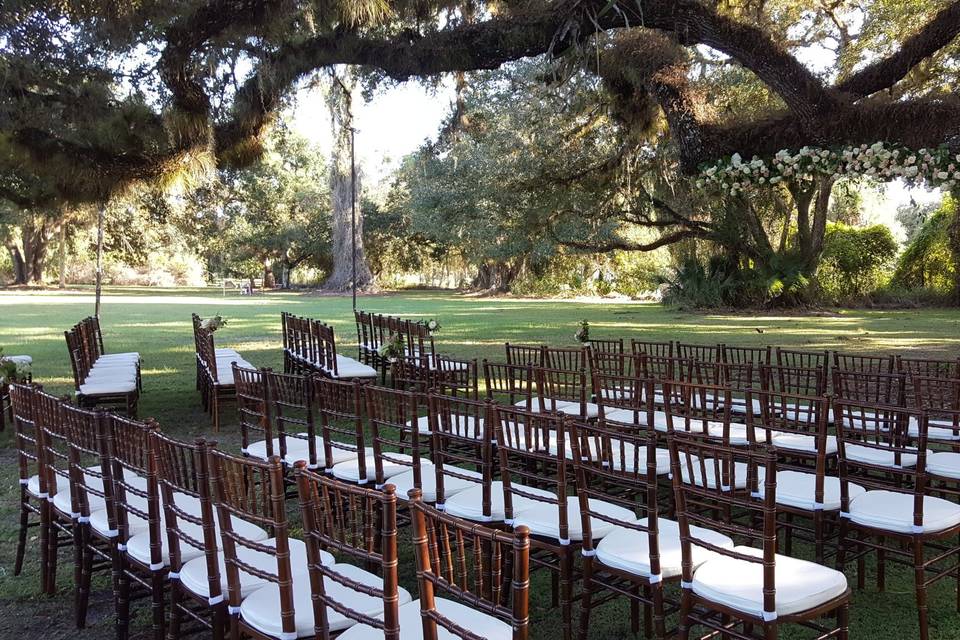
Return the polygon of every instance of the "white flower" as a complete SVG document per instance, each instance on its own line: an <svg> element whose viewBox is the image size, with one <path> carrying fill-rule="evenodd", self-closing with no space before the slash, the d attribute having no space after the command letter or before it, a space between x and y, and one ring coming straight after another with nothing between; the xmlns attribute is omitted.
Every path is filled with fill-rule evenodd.
<svg viewBox="0 0 960 640"><path fill-rule="evenodd" d="M874 152L878 153L883 150L883 143L881 142L876 142L870 147Z"/></svg>
<svg viewBox="0 0 960 640"><path fill-rule="evenodd" d="M718 168L714 166L709 168L704 173L708 176L712 176L716 173L717 169Z"/></svg>
<svg viewBox="0 0 960 640"><path fill-rule="evenodd" d="M919 172L918 167L914 166L909 166L904 171L904 175L907 177L915 177Z"/></svg>
<svg viewBox="0 0 960 640"><path fill-rule="evenodd" d="M947 171L941 171L937 173L937 178L941 179L939 180L944 180L948 179L949 175Z"/></svg>
<svg viewBox="0 0 960 640"><path fill-rule="evenodd" d="M770 178L770 183L773 184L779 183L782 179L781 177L775 176Z"/></svg>
<svg viewBox="0 0 960 640"><path fill-rule="evenodd" d="M906 158L905 163L907 165L913 165L916 161L917 159L915 155L911 155Z"/></svg>
<svg viewBox="0 0 960 640"><path fill-rule="evenodd" d="M734 153L731 158L731 162L734 167L738 167L742 164L742 159L739 153Z"/></svg>

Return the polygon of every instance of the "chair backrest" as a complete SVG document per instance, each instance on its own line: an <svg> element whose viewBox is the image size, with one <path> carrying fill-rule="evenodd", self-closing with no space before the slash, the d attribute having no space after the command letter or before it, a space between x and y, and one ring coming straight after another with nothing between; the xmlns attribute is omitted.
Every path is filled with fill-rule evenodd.
<svg viewBox="0 0 960 640"><path fill-rule="evenodd" d="M484 378L487 398L502 403L513 405L522 402L527 409L532 407L534 375L534 367L530 364L518 364L491 362L483 359Z"/></svg>
<svg viewBox="0 0 960 640"><path fill-rule="evenodd" d="M368 352L371 347L370 334L370 327L369 314L360 310L355 310L354 312L359 354L362 360L365 358L365 352Z"/></svg>
<svg viewBox="0 0 960 640"><path fill-rule="evenodd" d="M110 457L119 545L126 545L130 536L130 521L138 519L147 522L151 549L150 570L158 570L163 568L161 507L156 469L156 462L152 444L152 433L160 429L154 421L140 421L111 413L105 415L105 434ZM137 477L145 479L146 487L135 481Z"/></svg>
<svg viewBox="0 0 960 640"><path fill-rule="evenodd" d="M655 401L653 380L648 378L642 378L636 375L625 375L601 372L595 369L592 375L592 392L599 409L601 417L612 410L622 409L645 412L654 408Z"/></svg>
<svg viewBox="0 0 960 640"><path fill-rule="evenodd" d="M872 355L847 354L833 351L834 369L844 371L853 371L865 373L873 373L890 374L896 371L894 356L890 355L886 356Z"/></svg>
<svg viewBox="0 0 960 640"><path fill-rule="evenodd" d="M529 365L538 366L542 366L544 362L543 345L522 345L505 343L505 350L506 360L507 364L524 366Z"/></svg>
<svg viewBox="0 0 960 640"><path fill-rule="evenodd" d="M426 409L426 396L417 393L372 385L366 385L363 390L365 399L366 414L370 429L371 444L374 452L376 487L381 487L385 484L384 463L411 468L414 476L414 486L422 488L421 463L421 447L429 449L429 437L420 438L419 417L422 409Z"/></svg>
<svg viewBox="0 0 960 640"><path fill-rule="evenodd" d="M620 338L618 339L591 339L588 348L591 352L599 353L618 354L624 354L624 340Z"/></svg>
<svg viewBox="0 0 960 640"><path fill-rule="evenodd" d="M59 491L70 492L70 472L69 435L63 419L61 401L56 397L37 389L33 396L35 427L41 434L42 456L42 472L45 477L46 492L51 500ZM66 515L71 515L75 518L79 517L78 510L71 507L71 511Z"/></svg>
<svg viewBox="0 0 960 640"><path fill-rule="evenodd" d="M390 363L391 381L395 388L426 394L430 389L434 387L437 376L435 370L421 358L404 355L396 358Z"/></svg>
<svg viewBox="0 0 960 640"><path fill-rule="evenodd" d="M282 463L276 455L266 461L233 456L212 448L207 454L214 508L216 512L228 586L228 605L236 609L240 607L242 599L240 571L277 585L280 592L280 609L278 613L284 634L289 637L295 637L295 618L289 538L289 527L286 514ZM243 520L266 530L275 541L274 545L265 545L262 540L255 540L241 534L246 528L234 529L233 519ZM265 567L262 562L253 567L238 555L238 547L268 554L276 558L276 569Z"/></svg>
<svg viewBox="0 0 960 640"><path fill-rule="evenodd" d="M543 362L542 366L547 368L574 372L582 370L587 371L590 361L589 352L589 348L585 346L579 347L563 348L543 346Z"/></svg>
<svg viewBox="0 0 960 640"><path fill-rule="evenodd" d="M773 431L782 434L791 434L810 438L811 446L807 448L793 447L780 453L786 454L781 460L781 467L790 466L788 461L797 461L794 466L815 467L818 476L817 501L822 505L822 477L826 468L828 429L830 418L830 400L826 395L810 396L764 390L757 390L751 393L752 402L748 403L747 423L748 429L753 431L756 441L773 446Z"/></svg>
<svg viewBox="0 0 960 640"><path fill-rule="evenodd" d="M319 377L313 377L314 393L324 446L323 466L328 469L333 468L334 450L351 451L357 456L359 478L364 482L373 477L374 469L366 469L366 441L363 417L363 404L362 385L356 381L341 381Z"/></svg>
<svg viewBox="0 0 960 640"><path fill-rule="evenodd" d="M818 351L810 351L786 349L777 347L776 352L776 364L781 367L787 367L807 369L822 369L825 380L829 381L830 353L828 350Z"/></svg>
<svg viewBox="0 0 960 640"><path fill-rule="evenodd" d="M640 355L630 353L612 353L590 350L590 371L616 375L638 375Z"/></svg>
<svg viewBox="0 0 960 640"><path fill-rule="evenodd" d="M538 367L534 369L536 385L536 393L541 411L549 411L553 412L562 411L571 415L580 416L587 416L587 402L590 386L585 369L571 369ZM560 403L572 403L576 408L572 406L562 407Z"/></svg>
<svg viewBox="0 0 960 640"><path fill-rule="evenodd" d="M438 640L438 627L465 640L485 640L481 636L445 615L437 608L436 597L443 596L457 599L475 610L504 620L512 626L512 640L526 640L529 636L529 528L521 526L511 533L489 528L453 517L424 502L418 492L412 490L410 504L414 527L413 542L415 549L424 640Z"/></svg>
<svg viewBox="0 0 960 640"><path fill-rule="evenodd" d="M303 443L307 445L307 463L310 468L317 468L323 452L317 450L315 404L313 397L314 387L310 376L298 374L284 374L265 369L262 373L262 378L265 383L268 405L268 415L272 420L272 436L278 440L279 448L276 452L268 450L268 456L275 454L285 460L290 449L301 449L296 444Z"/></svg>
<svg viewBox="0 0 960 640"><path fill-rule="evenodd" d="M319 321L311 321L311 333L314 337L316 346L316 364L321 367L324 373L335 377L339 377L336 343L334 328Z"/></svg>
<svg viewBox="0 0 960 640"><path fill-rule="evenodd" d="M730 443L730 430L732 422L733 396L732 389L728 386L668 381L663 383L663 402L669 430L694 434L710 434L726 443Z"/></svg>
<svg viewBox="0 0 960 640"><path fill-rule="evenodd" d="M771 448L732 447L686 433L671 431L668 435L676 513L680 534L682 558L682 581L689 585L693 580L693 545L720 555L763 565L763 610L767 616L776 616L776 594L775 569L777 545L776 490L777 453ZM756 553L744 553L742 547L724 547L697 535L694 526L729 536L741 545L759 547ZM758 478L762 473L763 479L762 494ZM730 490L745 485L747 490Z"/></svg>
<svg viewBox="0 0 960 640"><path fill-rule="evenodd" d="M707 362L721 362L724 348L723 344L708 345L694 344L677 342L675 345L675 350L678 357Z"/></svg>
<svg viewBox="0 0 960 640"><path fill-rule="evenodd" d="M108 531L117 532L115 497L113 481L113 469L110 455L107 428L108 415L102 411L89 410L64 402L61 406L61 416L67 436L70 476L69 483L72 509L80 522L88 521L95 505L102 501L108 519Z"/></svg>
<svg viewBox="0 0 960 640"><path fill-rule="evenodd" d="M213 381L219 382L219 377L214 336L214 332L203 328L198 329L198 339L200 359L202 363L208 371Z"/></svg>
<svg viewBox="0 0 960 640"><path fill-rule="evenodd" d="M772 350L771 346L759 347L735 346L723 344L723 361L730 364L752 364L758 371L761 365L770 365L772 362Z"/></svg>
<svg viewBox="0 0 960 640"><path fill-rule="evenodd" d="M647 341L631 339L631 350L634 355L645 355L666 358L674 357L674 341Z"/></svg>
<svg viewBox="0 0 960 640"><path fill-rule="evenodd" d="M277 454L274 449L273 423L266 379L269 370L244 368L232 363L241 439L241 450L245 455L250 443L263 439L266 443L266 452L268 457Z"/></svg>
<svg viewBox="0 0 960 640"><path fill-rule="evenodd" d="M47 497L46 475L42 470L43 450L42 433L38 427L35 417L35 396L38 392L38 387L32 384L12 383L9 387L14 426L14 436L18 462L19 481L22 488L27 488L30 477L37 476L42 499Z"/></svg>
<svg viewBox="0 0 960 640"><path fill-rule="evenodd" d="M407 333L409 341L409 353L421 359L429 365L436 354L434 338L426 324L422 322L407 322Z"/></svg>
<svg viewBox="0 0 960 640"><path fill-rule="evenodd" d="M386 640L398 640L400 636L398 601L399 589L396 509L397 499L394 486L389 484L381 491L362 488L310 471L299 463L295 471L307 549L315 624L321 638L329 638L328 609L332 609L348 618L382 631ZM340 584L352 590L359 590L369 596L382 597L384 607L382 619L352 609L328 593L325 582ZM347 556L369 567L378 567L383 579L383 587L379 588L361 583L343 573L342 565L328 565L321 561L321 550L332 550L339 556Z"/></svg>
<svg viewBox="0 0 960 640"><path fill-rule="evenodd" d="M896 359L896 371L907 375L908 379L914 376L951 378L960 378L960 358L954 359L932 359L908 358L898 355Z"/></svg>
<svg viewBox="0 0 960 640"><path fill-rule="evenodd" d="M178 575L183 567L183 547L192 547L202 552L205 557L209 591L208 602L212 607L224 599L221 586L219 555L219 543L210 487L209 451L216 447L216 443L199 437L192 443L183 442L158 432L151 433L153 452L156 460L157 478L163 506L171 574ZM183 497L199 504L199 512L185 509L181 503Z"/></svg>
<svg viewBox="0 0 960 640"><path fill-rule="evenodd" d="M492 400L479 401L436 393L431 393L428 398L432 458L436 475L436 504L443 506L445 499L445 479L451 478L479 484L483 487L481 504L483 514L489 517L491 513L491 486L495 465L493 444L497 441L493 430L494 420L491 413Z"/></svg>
<svg viewBox="0 0 960 640"><path fill-rule="evenodd" d="M573 468L568 456L569 418L562 414L529 411L520 408L494 405L492 409L493 427L496 433L500 472L503 485L505 522L511 523L514 517L514 499L518 498L555 506L558 511L558 543L569 544L568 490L574 488ZM544 492L533 492L530 488L541 488Z"/></svg>
<svg viewBox="0 0 960 640"><path fill-rule="evenodd" d="M593 551L592 522L599 521L611 524L623 529L644 532L648 535L652 575L660 575L658 533L658 501L657 435L653 427L625 428L620 424L601 419L594 423L573 420L569 423L570 431L569 435L583 530L583 549L588 552ZM628 519L618 517L606 509L602 514L591 505L598 502L621 506L636 517Z"/></svg>
<svg viewBox="0 0 960 640"><path fill-rule="evenodd" d="M83 355L82 348L79 342L78 332L75 329L64 332L65 340L67 345L75 389L79 390L80 386L85 380L87 372Z"/></svg>
<svg viewBox="0 0 960 640"><path fill-rule="evenodd" d="M761 365L760 370L761 388L769 391L809 396L825 395L828 382L824 368L819 367L809 368L785 366L767 366Z"/></svg>
<svg viewBox="0 0 960 640"><path fill-rule="evenodd" d="M896 406L906 406L906 378L905 374L839 370L835 369L833 373L833 392L836 397L848 400L877 403Z"/></svg>
<svg viewBox="0 0 960 640"><path fill-rule="evenodd" d="M476 359L462 359L436 354L434 358L435 373L433 383L433 388L449 395L456 395L475 400L479 398L479 367Z"/></svg>
<svg viewBox="0 0 960 640"><path fill-rule="evenodd" d="M841 513L849 512L849 483L853 482L869 490L875 489L914 495L914 524L923 525L923 496L925 491L928 423L927 412L888 404L842 398L836 398L833 404L834 418L838 435L839 461L838 469L841 482Z"/></svg>
<svg viewBox="0 0 960 640"><path fill-rule="evenodd" d="M639 361L639 376L646 378L650 378L660 382L671 380L685 380L689 378L693 361L689 359L669 356L656 356L641 354Z"/></svg>

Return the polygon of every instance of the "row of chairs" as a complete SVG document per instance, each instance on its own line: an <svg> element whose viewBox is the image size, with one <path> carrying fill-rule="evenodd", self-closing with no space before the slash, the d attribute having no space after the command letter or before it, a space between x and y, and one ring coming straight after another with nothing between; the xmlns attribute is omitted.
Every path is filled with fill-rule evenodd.
<svg viewBox="0 0 960 640"><path fill-rule="evenodd" d="M29 385L14 385L13 393L21 466L22 508L40 529L42 590L54 592L58 547L73 546L76 626L84 627L94 571L112 572L118 637L129 637L130 603L142 597L150 601L154 638L176 638L204 627L216 637L293 638L438 637L438 628L465 638L524 639L528 636L528 531L506 533L452 518L426 503L416 491L400 496L391 484L374 491L309 470L302 461L289 470L300 506L302 539L294 538L284 499L289 486L279 457L264 460L230 455L203 438L187 443L163 434L156 423L80 408ZM402 498L412 524L420 598L417 602L399 583L397 500ZM22 567L26 535L21 535L16 572Z"/></svg>
<svg viewBox="0 0 960 640"><path fill-rule="evenodd" d="M203 327L203 319L194 313L192 319L196 360L196 388L200 392L202 405L205 411L210 414L214 431L219 433L221 420L221 406L223 402L233 400L235 396L235 385L233 377L233 362L243 367L253 367L239 352L231 348L219 348L215 347L214 330Z"/></svg>
<svg viewBox="0 0 960 640"><path fill-rule="evenodd" d="M284 359L284 372L313 372L339 379L375 379L378 371L367 364L338 353L334 328L320 321L283 312L281 316Z"/></svg>
<svg viewBox="0 0 960 640"><path fill-rule="evenodd" d="M122 406L128 415L136 416L139 395L142 390L141 359L138 352L106 353L98 317L87 317L64 333L70 358L77 402L85 406Z"/></svg>
<svg viewBox="0 0 960 640"><path fill-rule="evenodd" d="M381 348L390 341L398 340L403 346L404 357L422 360L425 366L430 366L436 353L434 338L426 323L393 316L378 314L357 310L354 314L357 332L358 350L358 357L361 362L385 373L391 366L391 362L380 355Z"/></svg>

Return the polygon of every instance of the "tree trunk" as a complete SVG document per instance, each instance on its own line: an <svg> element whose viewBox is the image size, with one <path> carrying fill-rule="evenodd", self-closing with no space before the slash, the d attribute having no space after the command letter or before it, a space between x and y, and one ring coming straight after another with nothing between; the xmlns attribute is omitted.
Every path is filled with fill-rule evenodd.
<svg viewBox="0 0 960 640"><path fill-rule="evenodd" d="M497 292L508 292L513 282L517 277L522 259L513 265L502 261L490 261L482 263L479 267L477 276L474 280L474 286L479 289Z"/></svg>
<svg viewBox="0 0 960 640"><path fill-rule="evenodd" d="M58 289L65 289L66 279L66 225L66 221L61 221L59 228L59 245L58 249L59 257L59 276Z"/></svg>
<svg viewBox="0 0 960 640"><path fill-rule="evenodd" d="M46 219L41 217L28 216L21 228L21 239L23 267L27 283L36 284L42 284L45 261L48 242L48 223Z"/></svg>
<svg viewBox="0 0 960 640"><path fill-rule="evenodd" d="M11 258L14 280L13 284L18 285L23 285L27 283L27 277L26 266L21 252L19 247L11 241L7 241L6 246Z"/></svg>
<svg viewBox="0 0 960 640"><path fill-rule="evenodd" d="M98 208L97 228L96 267L95 288L95 318L100 318L103 273L104 222L105 210L107 205L105 202L100 204Z"/></svg>
<svg viewBox="0 0 960 640"><path fill-rule="evenodd" d="M272 262L268 259L263 261L263 267L264 271L263 276L263 289L271 289L276 287L276 280Z"/></svg>
<svg viewBox="0 0 960 640"><path fill-rule="evenodd" d="M363 246L363 215L359 205L360 187L360 175L355 170L352 141L352 94L354 82L347 71L340 76L334 75L328 103L331 114L333 134L333 148L330 174L332 215L332 272L324 284L323 288L338 291L347 291L354 285L361 290L373 285L374 277L367 263ZM354 284L354 260L357 278Z"/></svg>

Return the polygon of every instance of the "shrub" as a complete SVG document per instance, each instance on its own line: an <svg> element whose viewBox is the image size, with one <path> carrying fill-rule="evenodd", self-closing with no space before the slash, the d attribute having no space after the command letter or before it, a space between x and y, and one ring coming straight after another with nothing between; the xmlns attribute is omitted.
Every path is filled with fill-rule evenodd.
<svg viewBox="0 0 960 640"><path fill-rule="evenodd" d="M773 256L769 265L757 265L750 262L743 264L725 255L714 255L705 262L698 258L691 256L680 261L671 278L666 279L665 303L692 308L731 307L757 306L775 303L792 305L803 300L809 287L809 281L803 272L801 261L791 255Z"/></svg>
<svg viewBox="0 0 960 640"><path fill-rule="evenodd" d="M884 225L856 228L840 223L831 223L826 230L823 254L816 278L818 295L821 301L829 303L849 302L861 299L889 282L898 248L897 243L889 229Z"/></svg>
<svg viewBox="0 0 960 640"><path fill-rule="evenodd" d="M951 251L949 232L956 205L952 198L946 197L940 207L922 226L916 233L913 240L900 257L892 281L892 285L903 290L918 289L926 290L935 298L946 298L954 289L955 267Z"/></svg>

